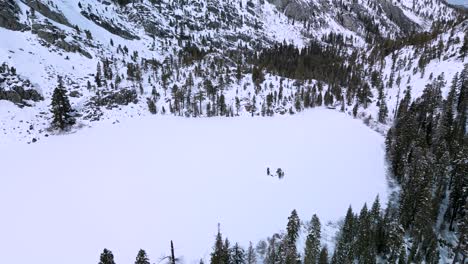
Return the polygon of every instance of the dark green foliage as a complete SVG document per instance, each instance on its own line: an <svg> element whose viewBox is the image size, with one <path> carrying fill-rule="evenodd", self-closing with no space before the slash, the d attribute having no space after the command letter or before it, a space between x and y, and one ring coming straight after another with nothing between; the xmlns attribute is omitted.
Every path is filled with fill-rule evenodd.
<svg viewBox="0 0 468 264"><path fill-rule="evenodd" d="M100 256L100 260L98 264L115 264L114 257L111 251L107 249L104 249Z"/></svg>
<svg viewBox="0 0 468 264"><path fill-rule="evenodd" d="M308 229L308 234L306 240L304 254L305 254L304 259L304 264L316 264L320 254L321 227L320 221L318 217L314 214L311 221L310 221Z"/></svg>
<svg viewBox="0 0 468 264"><path fill-rule="evenodd" d="M227 237L223 243L222 235L219 228L218 227L218 232L216 236L215 244L213 248L213 252L211 254L211 258L210 263L213 264L231 264L232 262L231 250L229 240L228 241Z"/></svg>
<svg viewBox="0 0 468 264"><path fill-rule="evenodd" d="M257 262L257 258L255 250L254 250L252 242L249 242L249 246L246 255L245 263L248 264L255 264Z"/></svg>
<svg viewBox="0 0 468 264"><path fill-rule="evenodd" d="M246 263L246 259L244 249L241 247L240 247L238 243L235 243L231 250L231 262L229 263L236 264L244 264Z"/></svg>
<svg viewBox="0 0 468 264"><path fill-rule="evenodd" d="M327 264L329 263L328 256L328 250L326 246L322 248L320 252L319 261L318 259L318 264Z"/></svg>
<svg viewBox="0 0 468 264"><path fill-rule="evenodd" d="M257 86L261 84L264 80L264 76L261 68L255 67L253 67L252 72L252 80Z"/></svg>
<svg viewBox="0 0 468 264"><path fill-rule="evenodd" d="M150 264L150 263L149 259L146 253L143 249L140 249L137 255L135 262L135 264Z"/></svg>
<svg viewBox="0 0 468 264"><path fill-rule="evenodd" d="M468 194L460 190L467 188L468 184L466 177L468 170L466 164L466 157L468 157L468 139L466 131L467 99L467 82L465 77L468 72L468 66L453 79L450 91L446 100L442 100L441 89L446 85L443 75L439 76L426 86L421 97L412 103L408 92L400 103L396 116L396 120L394 125L387 135L387 156L390 162L392 175L401 186L401 193L398 205L398 218L401 226L393 220L394 216L385 216L385 231L388 235L383 247L390 258L396 261L399 254L398 262L403 262L406 254L401 247L402 227L411 237L413 242L406 261L434 263L439 262L439 239L436 228L439 215L445 215L442 225L447 226L449 230L455 231L455 223L463 221L463 207L467 199ZM449 201L448 207L439 206L448 193ZM465 162L461 162L461 157L465 157Z"/></svg>
<svg viewBox="0 0 468 264"><path fill-rule="evenodd" d="M198 46L195 45L190 42L188 42L179 53L179 55L183 63L187 65L191 64L195 61L202 60L203 58L208 52L203 49L199 49Z"/></svg>
<svg viewBox="0 0 468 264"><path fill-rule="evenodd" d="M386 123L386 119L388 116L388 110L387 105L384 97L380 102L379 109L378 117L378 121L381 123Z"/></svg>
<svg viewBox="0 0 468 264"><path fill-rule="evenodd" d="M149 98L147 98L147 103L149 112L152 114L156 114L157 112L157 110L154 100L153 100Z"/></svg>
<svg viewBox="0 0 468 264"><path fill-rule="evenodd" d="M295 209L291 213L290 217L288 218L287 231L285 245L286 252L286 256L285 263L288 264L296 264L297 259L298 255L296 246L296 242L299 235L300 225L300 220Z"/></svg>
<svg viewBox="0 0 468 264"><path fill-rule="evenodd" d="M366 82L359 90L358 88L357 97L358 101L360 105L361 105L365 108L367 108L369 103L371 102L371 97L372 99L373 95L369 85Z"/></svg>
<svg viewBox="0 0 468 264"><path fill-rule="evenodd" d="M355 248L354 254L359 263L368 264L373 264L376 260L375 243L373 239L373 235L372 222L371 217L366 204L365 204L361 211L358 220L356 243L353 245Z"/></svg>
<svg viewBox="0 0 468 264"><path fill-rule="evenodd" d="M231 264L233 259L232 259L230 241L226 238L223 246L222 257L222 263Z"/></svg>
<svg viewBox="0 0 468 264"><path fill-rule="evenodd" d="M460 50L460 54L462 58L465 58L467 56L468 52L468 35L466 32L465 34L463 44L463 45Z"/></svg>
<svg viewBox="0 0 468 264"><path fill-rule="evenodd" d="M299 49L292 45L280 44L265 50L261 53L258 59L258 64L261 68L265 68L269 71L282 76L299 79L313 79L325 81L330 84L345 85L350 75L338 73L343 73L349 70L344 68L344 59L340 51L332 48L327 48L313 41L310 45L302 49Z"/></svg>
<svg viewBox="0 0 468 264"><path fill-rule="evenodd" d="M72 115L73 110L72 110L66 90L63 84L63 79L59 75L58 80L58 86L54 90L52 97L51 108L51 112L53 115L52 126L61 130L64 130L75 124L75 119Z"/></svg>
<svg viewBox="0 0 468 264"><path fill-rule="evenodd" d="M352 263L354 258L353 244L357 227L358 225L351 207L349 207L348 211L345 218L344 223L339 236L334 254L332 260L332 264L339 264Z"/></svg>
<svg viewBox="0 0 468 264"><path fill-rule="evenodd" d="M100 62L98 62L97 67L95 78L95 82L97 87L102 87L102 73L101 66Z"/></svg>
<svg viewBox="0 0 468 264"><path fill-rule="evenodd" d="M264 261L265 264L270 264L285 263L286 255L286 236L283 234L279 234L275 233L272 237L267 239L268 243L266 254Z"/></svg>
<svg viewBox="0 0 468 264"><path fill-rule="evenodd" d="M222 235L219 229L218 228L218 232L216 236L215 244L213 250L213 251L211 254L211 259L210 263L213 264L227 264L223 262L224 249L223 248L223 242Z"/></svg>

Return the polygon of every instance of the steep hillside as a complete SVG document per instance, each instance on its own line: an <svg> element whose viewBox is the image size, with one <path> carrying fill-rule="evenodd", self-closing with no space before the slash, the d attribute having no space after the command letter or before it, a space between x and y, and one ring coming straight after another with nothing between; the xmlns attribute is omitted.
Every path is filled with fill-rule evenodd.
<svg viewBox="0 0 468 264"><path fill-rule="evenodd" d="M145 115L150 104L152 112L192 116L280 113L295 112L307 106L295 99L298 91L303 101L304 89L319 95L324 98L331 79L316 75L307 77L307 84L293 81L299 76L281 73L269 74L263 70L266 65L256 58L262 50L271 48L277 43L287 43L299 48L308 47L310 40L319 45L339 41L342 52L337 55L337 64L352 60L348 55L367 46L377 39L403 37L411 32L427 30L436 20L454 21L458 14L440 1L415 2L357 1L230 1L137 1L126 5L105 1L18 1L3 1L0 34L4 40L0 44L0 61L16 69L16 75L30 82L44 101L30 102L31 108L21 109L7 102L2 101L2 141L20 137L24 141L36 140L46 135L50 116L48 110L53 90L57 84L57 76L63 77L78 119L78 124L88 125L90 121L122 115ZM341 82L342 92L335 92L335 97L347 91ZM1 88L6 91L15 89Z"/></svg>

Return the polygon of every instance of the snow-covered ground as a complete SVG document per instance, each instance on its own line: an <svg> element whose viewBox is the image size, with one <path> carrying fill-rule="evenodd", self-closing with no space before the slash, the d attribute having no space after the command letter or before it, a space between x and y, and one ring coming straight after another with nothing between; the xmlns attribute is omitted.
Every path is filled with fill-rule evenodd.
<svg viewBox="0 0 468 264"><path fill-rule="evenodd" d="M385 175L383 137L360 122L336 111L317 109L293 116L190 119L161 116L149 116L136 119L127 118L115 124L104 122L71 135L53 137L35 144L13 143L2 146L0 153L0 165L2 173L0 180L0 263L19 264L31 263L68 264L83 264L96 263L103 248L109 248L114 252L117 263L132 263L139 248L147 250L153 263L158 263L161 256L169 253L170 240L174 240L177 256L184 256L184 263L197 263L201 257L208 261L219 222L224 235L246 247L249 240L255 242L285 228L291 209L297 209L302 221L308 221L315 212L319 215L324 225L343 216L350 203L358 211L364 202L371 203L378 193L384 205L387 197L387 184ZM286 173L283 180L266 175L267 166L274 173L278 167Z"/></svg>

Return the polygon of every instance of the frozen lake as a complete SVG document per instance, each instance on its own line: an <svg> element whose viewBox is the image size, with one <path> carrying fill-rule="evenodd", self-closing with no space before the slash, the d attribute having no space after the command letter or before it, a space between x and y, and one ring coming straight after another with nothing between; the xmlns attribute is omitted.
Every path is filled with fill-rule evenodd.
<svg viewBox="0 0 468 264"><path fill-rule="evenodd" d="M158 263L161 256L169 253L169 241L174 240L177 255L184 257L185 263L197 263L201 257L208 261L219 222L224 236L247 247L249 240L256 242L284 229L291 209L297 209L301 220L309 220L316 212L323 222L343 217L350 203L358 211L365 202L371 203L378 193L385 204L387 188L384 161L384 138L357 120L336 111L316 109L294 116L191 119L160 116L121 120L119 124L98 124L95 128L82 130L72 135L50 137L32 145L14 144L3 146L0 152L0 209L0 263L17 264L96 264L104 247L113 250L117 264L133 263L138 250L143 247L148 253L152 263ZM273 172L280 167L286 172L283 180L266 175L267 166Z"/></svg>

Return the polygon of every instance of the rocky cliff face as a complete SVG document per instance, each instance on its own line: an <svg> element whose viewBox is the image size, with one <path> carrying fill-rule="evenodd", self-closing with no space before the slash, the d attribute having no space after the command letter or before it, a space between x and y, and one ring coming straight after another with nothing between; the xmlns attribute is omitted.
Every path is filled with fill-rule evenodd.
<svg viewBox="0 0 468 264"><path fill-rule="evenodd" d="M25 80L16 74L16 70L14 67L10 67L6 64L2 64L0 67L0 100L6 100L12 102L20 107L31 106L30 102L38 102L44 100L44 99L28 80Z"/></svg>
<svg viewBox="0 0 468 264"><path fill-rule="evenodd" d="M0 27L1 27L12 30L17 30L15 31L21 30L25 28L25 25L19 22L19 17L18 19L19 14L21 11L17 4L15 0L3 0L5 1L0 1Z"/></svg>
<svg viewBox="0 0 468 264"><path fill-rule="evenodd" d="M313 25L317 25L316 28L328 24L336 23L351 31L361 34L365 33L365 29L372 26L379 27L379 31L372 32L376 35L383 38L391 36L404 36L422 29L425 25L420 25L409 17L409 13L405 14L406 8L403 6L388 0L366 1L339 1L317 0L268 0L286 15L291 18L300 21L305 21Z"/></svg>
<svg viewBox="0 0 468 264"><path fill-rule="evenodd" d="M40 1L32 0L21 0L22 2L28 6L29 6L31 12L37 12L49 19L58 23L61 24L71 27L72 25L58 9L53 7L52 5L47 4Z"/></svg>

